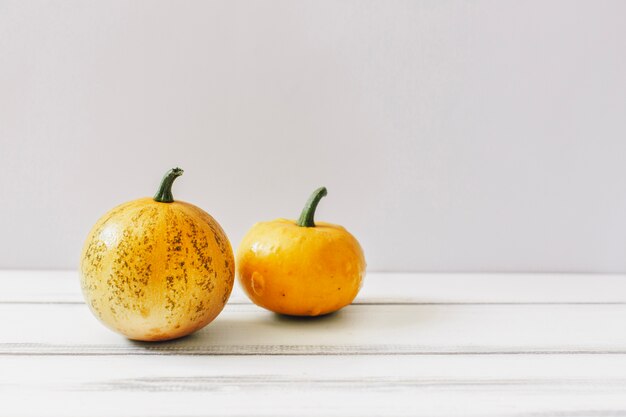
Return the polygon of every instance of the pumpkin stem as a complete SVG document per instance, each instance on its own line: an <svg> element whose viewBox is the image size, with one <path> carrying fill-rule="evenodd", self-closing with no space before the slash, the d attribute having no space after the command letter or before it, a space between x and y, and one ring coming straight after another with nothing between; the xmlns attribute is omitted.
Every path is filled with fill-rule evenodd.
<svg viewBox="0 0 626 417"><path fill-rule="evenodd" d="M314 218L315 212L318 204L321 199L327 195L327 189L324 187L320 187L313 192L307 201L298 220L297 225L301 227L315 227Z"/></svg>
<svg viewBox="0 0 626 417"><path fill-rule="evenodd" d="M174 202L173 196L171 190L174 180L178 177L182 175L184 171L177 167L167 171L162 180L159 189L155 195L154 198L155 201L165 203L170 203Z"/></svg>

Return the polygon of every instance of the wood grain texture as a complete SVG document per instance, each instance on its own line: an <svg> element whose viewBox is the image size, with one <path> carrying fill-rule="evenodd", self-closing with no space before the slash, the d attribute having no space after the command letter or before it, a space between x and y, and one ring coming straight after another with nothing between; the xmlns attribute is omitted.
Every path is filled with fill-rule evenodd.
<svg viewBox="0 0 626 417"><path fill-rule="evenodd" d="M298 355L411 354L580 353L626 353L626 332L622 331L626 316L626 305L421 305L353 305L335 314L314 319L290 318L267 312L253 305L229 305L215 322L190 337L156 344L130 341L106 329L93 318L84 304L11 304L0 306L0 317L14 317L18 320L3 320L5 332L0 337L0 354L118 354L166 354L277 355L294 354Z"/></svg>
<svg viewBox="0 0 626 417"><path fill-rule="evenodd" d="M626 303L626 276L613 274L500 274L496 273L484 274L457 274L435 273L426 274L404 273L367 273L362 290L354 302L372 304L378 303L387 304L412 303L437 304L452 303ZM22 271L0 270L0 303L82 303L83 299L80 293L79 279L77 271ZM236 284L228 304L248 304L249 301L239 286Z"/></svg>
<svg viewBox="0 0 626 417"><path fill-rule="evenodd" d="M577 356L562 355L554 357L534 356L466 356L444 357L440 356L310 357L305 360L298 357L170 357L0 357L0 369L6 371L0 377L0 391L3 395L3 404L12 406L18 416L50 415L57 416L155 415L161 416L328 415L332 416L423 415L445 416L454 415L501 415L505 416L564 415L617 415L626 405L625 389L626 357L587 355Z"/></svg>
<svg viewBox="0 0 626 417"><path fill-rule="evenodd" d="M81 301L75 272L4 272L0 273L0 380L1 416L164 416L451 416L626 416L626 296L625 276L555 275L370 274L357 303L333 315L310 319L295 319L274 315L251 304L238 292L215 322L194 335L173 342L155 343L131 342L101 326Z"/></svg>

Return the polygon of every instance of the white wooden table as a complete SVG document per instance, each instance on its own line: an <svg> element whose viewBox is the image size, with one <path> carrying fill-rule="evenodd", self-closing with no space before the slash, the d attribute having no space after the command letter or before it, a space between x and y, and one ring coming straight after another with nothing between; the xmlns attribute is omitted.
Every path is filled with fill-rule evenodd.
<svg viewBox="0 0 626 417"><path fill-rule="evenodd" d="M313 319L297 319L278 316L250 304L237 287L223 313L205 329L183 340L153 344L128 341L99 324L82 301L76 272L2 271L0 281L0 416L25 416L273 416L626 416L626 276L605 275L451 274L370 274L355 304L334 315Z"/></svg>

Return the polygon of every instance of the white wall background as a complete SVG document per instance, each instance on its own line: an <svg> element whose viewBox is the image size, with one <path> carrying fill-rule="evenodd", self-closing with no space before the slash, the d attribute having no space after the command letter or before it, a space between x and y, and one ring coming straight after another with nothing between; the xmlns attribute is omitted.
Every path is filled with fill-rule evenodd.
<svg viewBox="0 0 626 417"><path fill-rule="evenodd" d="M371 270L470 271L626 271L626 1L446 1L162 1L0 1L0 268L75 268L84 237L97 218L119 202L153 194L164 171L178 164L187 171L175 186L175 196L203 207L220 221L235 245L254 221L297 216L309 193L320 184L329 187L329 195L321 204L317 218L343 224L362 241Z"/></svg>

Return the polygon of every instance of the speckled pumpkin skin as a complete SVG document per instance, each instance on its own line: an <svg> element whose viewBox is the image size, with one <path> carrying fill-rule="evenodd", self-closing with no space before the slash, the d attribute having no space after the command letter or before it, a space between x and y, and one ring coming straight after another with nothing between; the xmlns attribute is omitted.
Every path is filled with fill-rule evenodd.
<svg viewBox="0 0 626 417"><path fill-rule="evenodd" d="M299 316L316 316L333 312L351 303L361 288L366 268L366 263L362 249L358 242L347 230L340 226L317 221L315 227L299 227L294 220L278 219L270 222L261 222L254 225L241 242L237 252L237 274L240 283L249 297L255 304L277 313Z"/></svg>
<svg viewBox="0 0 626 417"><path fill-rule="evenodd" d="M196 206L183 202L161 203L149 198L142 198L118 206L102 217L91 230L83 249L80 267L81 285L84 296L93 313L108 327L134 340L153 341L173 339L187 335L207 325L222 311L230 295L234 279L234 262L232 248L223 230L211 216Z"/></svg>

